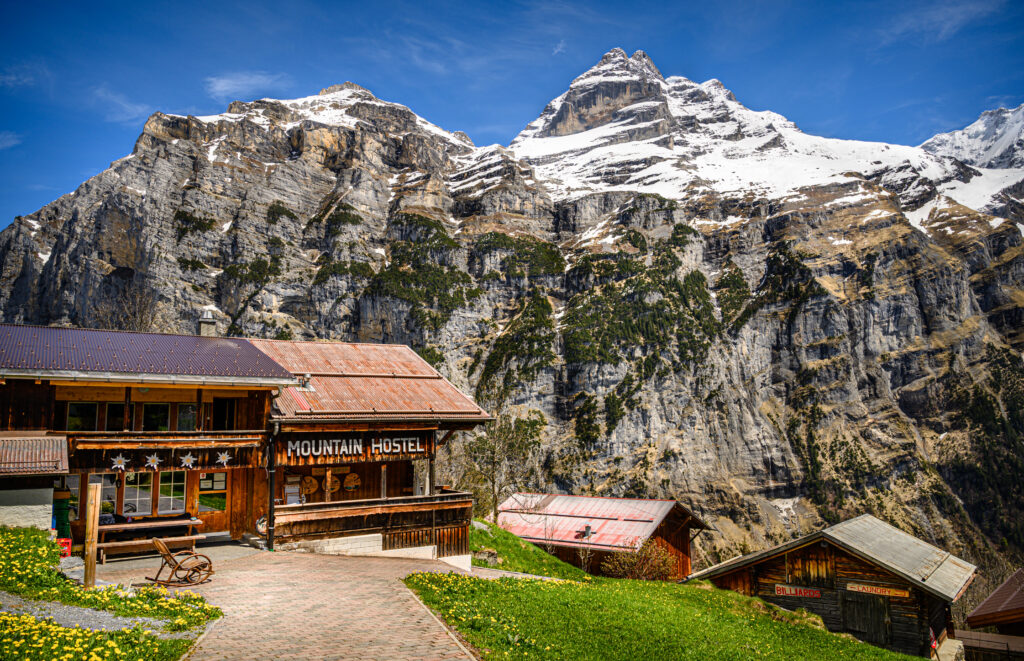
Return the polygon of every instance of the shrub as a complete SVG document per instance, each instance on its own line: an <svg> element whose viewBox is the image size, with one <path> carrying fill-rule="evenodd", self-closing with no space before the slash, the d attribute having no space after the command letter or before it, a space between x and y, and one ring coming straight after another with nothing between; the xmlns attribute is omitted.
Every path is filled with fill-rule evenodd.
<svg viewBox="0 0 1024 661"><path fill-rule="evenodd" d="M615 553L603 562L601 566L602 572L608 576L640 580L658 580L665 581L671 579L674 573L675 561L669 551L652 539L648 539L634 552Z"/></svg>
<svg viewBox="0 0 1024 661"><path fill-rule="evenodd" d="M268 208L266 218L269 224L276 224L280 218L285 217L292 219L297 219L296 214L289 209L280 201L274 201Z"/></svg>
<svg viewBox="0 0 1024 661"><path fill-rule="evenodd" d="M187 235L191 233L210 231L213 228L215 220L196 216L188 212L183 209L179 209L174 215L174 219L177 224L177 240L179 241Z"/></svg>
<svg viewBox="0 0 1024 661"><path fill-rule="evenodd" d="M182 257L178 257L177 260L178 264L182 271L191 271L202 270L206 268L206 265L200 260Z"/></svg>

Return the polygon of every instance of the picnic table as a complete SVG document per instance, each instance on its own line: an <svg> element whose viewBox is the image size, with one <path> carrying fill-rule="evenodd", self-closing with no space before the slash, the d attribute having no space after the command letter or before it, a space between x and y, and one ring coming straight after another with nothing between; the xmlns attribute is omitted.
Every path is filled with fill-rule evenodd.
<svg viewBox="0 0 1024 661"><path fill-rule="evenodd" d="M181 545L190 546L194 553L196 541L205 539L205 535L192 533L195 528L203 525L203 521L194 517L187 519L150 519L119 523L97 525L98 539L97 546L100 564L104 564L108 551L122 551L143 550L153 547L152 536L142 539L115 541L105 541L108 533L131 531L158 531L163 528L175 528L186 527L187 535L161 538L165 544L177 546Z"/></svg>

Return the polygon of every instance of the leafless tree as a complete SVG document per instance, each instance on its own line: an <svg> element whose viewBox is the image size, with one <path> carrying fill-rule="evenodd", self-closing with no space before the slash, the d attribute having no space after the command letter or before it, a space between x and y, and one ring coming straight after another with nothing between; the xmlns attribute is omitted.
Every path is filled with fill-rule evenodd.
<svg viewBox="0 0 1024 661"><path fill-rule="evenodd" d="M94 304L89 325L96 328L142 332L149 332L160 330L158 303L158 295L154 289L146 285L137 275L126 284L115 297L102 299Z"/></svg>
<svg viewBox="0 0 1024 661"><path fill-rule="evenodd" d="M532 415L525 418L517 418L504 414L488 425L487 429L467 442L464 449L470 477L483 486L483 494L493 514L493 522L498 523L498 507L504 497L518 489L525 481L529 474L528 458L540 441L540 431L544 423L542 416Z"/></svg>

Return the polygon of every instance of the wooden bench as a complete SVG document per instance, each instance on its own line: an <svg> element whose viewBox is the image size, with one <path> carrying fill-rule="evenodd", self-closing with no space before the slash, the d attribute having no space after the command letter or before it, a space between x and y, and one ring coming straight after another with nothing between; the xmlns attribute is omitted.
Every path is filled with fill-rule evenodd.
<svg viewBox="0 0 1024 661"><path fill-rule="evenodd" d="M171 542L179 549L184 541L194 552L196 540L204 539L205 535L194 534L194 529L204 523L199 519L192 517L188 519L155 518L129 522L99 525L97 529L99 536L97 547L100 563L104 564L108 550L129 552L153 548L151 538L155 536L154 531L166 528L186 528L186 535L162 538L166 541ZM145 539L124 540L107 542L105 535L116 532L137 532L147 535Z"/></svg>
<svg viewBox="0 0 1024 661"><path fill-rule="evenodd" d="M146 550L156 548L151 539L131 540L97 543L100 564L104 564L108 551L122 551L126 552ZM177 547L184 546L190 548L194 553L196 541L205 539L206 535L202 534L194 534L194 535L160 538L166 545Z"/></svg>

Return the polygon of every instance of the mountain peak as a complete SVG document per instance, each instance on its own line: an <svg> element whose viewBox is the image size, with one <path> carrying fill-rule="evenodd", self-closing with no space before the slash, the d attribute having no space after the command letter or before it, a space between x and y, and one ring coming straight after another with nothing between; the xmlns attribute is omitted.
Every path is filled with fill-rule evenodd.
<svg viewBox="0 0 1024 661"><path fill-rule="evenodd" d="M937 155L950 156L970 165L987 168L1017 168L1024 167L1024 103L1014 109L1000 108L984 111L977 120L963 129L935 135L921 145L922 149Z"/></svg>
<svg viewBox="0 0 1024 661"><path fill-rule="evenodd" d="M325 96L344 91L351 90L360 91L372 94L369 90L355 83L348 81L341 84L335 84L321 90L318 94L320 96Z"/></svg>

